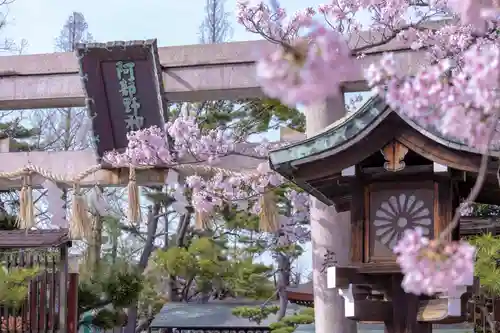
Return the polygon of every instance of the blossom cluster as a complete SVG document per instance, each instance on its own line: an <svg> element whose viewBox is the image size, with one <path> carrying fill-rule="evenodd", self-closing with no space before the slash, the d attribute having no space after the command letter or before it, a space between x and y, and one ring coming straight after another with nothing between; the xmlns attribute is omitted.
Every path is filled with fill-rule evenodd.
<svg viewBox="0 0 500 333"><path fill-rule="evenodd" d="M404 278L402 284L403 289L408 293L432 295L441 292L449 292L463 286L472 285L474 269L474 264L475 248L466 242L454 242L442 243L436 240L430 240L423 236L422 230L418 228L405 231L403 236L393 250L398 256L397 261L400 265Z"/></svg>
<svg viewBox="0 0 500 333"><path fill-rule="evenodd" d="M485 1L463 0L449 0L448 4L455 12L459 14L463 22L472 24L472 25L480 27L480 26L484 25L485 21L498 19L500 16L500 3L494 0L492 1Z"/></svg>
<svg viewBox="0 0 500 333"><path fill-rule="evenodd" d="M191 116L182 116L166 124L164 129L155 126L137 131L133 131L127 134L128 145L124 153L114 151L106 153L104 157L105 161L116 166L146 166L163 165L167 166L176 164L179 161L186 158L190 158L194 161L206 161L209 163L215 162L219 156L223 156L234 150L234 141L225 134L223 130L217 129L202 132L196 123L195 118ZM168 137L174 138L168 141ZM170 143L173 147L168 147Z"/></svg>
<svg viewBox="0 0 500 333"><path fill-rule="evenodd" d="M427 126L432 126L448 137L452 137L484 151L489 147L492 140L495 145L500 138L496 132L492 138L489 133L498 126L498 111L500 107L500 46L490 43L486 43L482 45L473 45L463 53L461 66L457 66L456 62L449 59L443 59L434 65L428 66L420 71L414 77L408 77L395 59L392 54L386 54L378 65L371 64L366 76L368 82L376 92L384 96L391 107Z"/></svg>
<svg viewBox="0 0 500 333"><path fill-rule="evenodd" d="M128 141L128 147L122 152L113 151L105 154L104 160L115 167L147 167L156 166L176 168L184 164L212 164L222 157L233 153L237 144L235 138L220 129L202 130L198 125L194 117L188 116L181 116L167 123L164 130L157 127L153 127L131 132L127 135ZM216 169L215 173L209 177L196 174L187 176L184 183L185 187L175 183L172 195L175 201L171 207L180 213L187 213L187 207L191 207L205 216L209 216L228 203L241 209L258 215L260 207L258 203L261 195L284 183L284 178L270 169L269 163L266 161L259 164L256 169L251 171L232 172ZM306 194L293 191L287 191L285 196L291 208L289 213L278 216L280 224L281 241L292 242L302 241L309 238L308 228L304 228L308 220L308 198ZM254 148L257 155L267 157L269 150L281 145L270 143L264 141ZM189 202L185 191L190 190Z"/></svg>
<svg viewBox="0 0 500 333"><path fill-rule="evenodd" d="M267 162L259 164L255 172L243 172L234 174L230 176L225 176L221 172L207 179L197 175L188 176L186 179L187 186L192 189L192 204L194 209L201 212L211 214L217 207L221 207L224 203L229 201L237 204L240 209L244 210L248 209L248 204L249 198L256 197L263 193L270 188L279 186L282 182L281 176L271 171ZM252 211L257 214L257 210Z"/></svg>
<svg viewBox="0 0 500 333"><path fill-rule="evenodd" d="M391 107L426 125L433 126L444 134L483 150L492 139L487 135L495 124L495 114L500 105L500 61L498 19L499 8L492 4L486 5L481 2L464 0L434 1L423 7L407 0L376 1L368 0L352 0L348 1L337 1L314 8L308 8L289 17L284 9L272 10L262 2L240 1L238 7L238 19L249 31L260 34L277 44L275 50L262 56L257 65L257 77L263 89L270 97L277 98L290 106L315 104L328 97L340 94L342 84L350 76L362 70L356 57L362 57L371 47L388 43L396 39L404 41L415 50L426 50L426 61L432 65L424 68L411 77L407 75L410 64L397 62L391 54L386 54L378 64L372 64L366 71L366 79L375 92L385 96ZM421 24L449 13L450 8L461 14L462 21L447 24L435 29L427 29ZM367 11L373 14L373 22L369 25L371 41L360 38L362 24L356 18L361 11ZM322 24L314 18L316 14L322 15L326 21Z"/></svg>
<svg viewBox="0 0 500 333"><path fill-rule="evenodd" d="M337 95L341 93L340 86L341 82L346 80L350 74L357 70L346 42L341 38L339 33L327 29L323 27L317 27L305 36L294 41L290 47L282 48L262 58L257 65L257 73L259 82L270 97L279 98L283 103L293 106L298 103L309 104L322 100L326 96Z"/></svg>

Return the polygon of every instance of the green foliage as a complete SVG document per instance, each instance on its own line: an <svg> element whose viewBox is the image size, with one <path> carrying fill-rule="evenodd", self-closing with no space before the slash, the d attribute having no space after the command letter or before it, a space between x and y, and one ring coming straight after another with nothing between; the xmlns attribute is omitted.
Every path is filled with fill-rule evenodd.
<svg viewBox="0 0 500 333"><path fill-rule="evenodd" d="M232 261L226 274L225 273L224 281L226 285L232 292L236 296L241 296L256 299L268 298L274 291L274 285L270 283L269 279L267 277L271 267L259 263L255 263L249 258L245 259L237 260Z"/></svg>
<svg viewBox="0 0 500 333"><path fill-rule="evenodd" d="M223 290L231 295L256 299L268 297L273 291L274 287L268 278L271 271L271 267L258 263L253 262L252 258L229 257L226 242L222 240L215 240L210 237L194 237L187 247L173 247L166 250L157 251L152 259L155 267L148 275L160 277L170 275L178 277L185 282L181 297L185 300L189 299L191 295L201 292L205 293Z"/></svg>
<svg viewBox="0 0 500 333"><path fill-rule="evenodd" d="M151 313L155 314L159 312L164 305L168 300L165 296L160 289L162 285L162 278L157 279L156 277L150 276L146 274L146 275L143 281L143 287L141 292L139 296L138 309L139 315L143 316L147 316Z"/></svg>
<svg viewBox="0 0 500 333"><path fill-rule="evenodd" d="M12 151L29 151L37 148L30 143L29 144L29 139L35 137L41 132L36 128L29 129L21 125L19 118L12 121L0 123L0 139L8 138L12 139L10 143ZM19 200L15 190L5 190L0 192L0 230L12 230L17 229L16 222L16 216L15 214L19 207Z"/></svg>
<svg viewBox="0 0 500 333"><path fill-rule="evenodd" d="M104 270L97 272L93 272L93 275L89 277L83 275L79 285L79 293L78 304L79 314L92 310L97 310L97 313L92 322L95 325L105 329L111 328L122 325L126 320L126 315L125 318L123 309L133 304L138 300L143 287L143 277L137 270L121 265L113 265Z"/></svg>
<svg viewBox="0 0 500 333"><path fill-rule="evenodd" d="M259 230L259 220L258 216L250 214L246 211L239 210L236 205L231 206L226 204L225 207L220 211L220 215L225 222L226 228L232 230L238 230L243 229L256 232Z"/></svg>
<svg viewBox="0 0 500 333"><path fill-rule="evenodd" d="M239 111L244 117L241 118L238 125L240 130L252 133L259 133L267 131L274 127L276 128L281 125L289 127L300 132L305 132L305 118L304 114L294 108L291 108L284 105L278 100L272 99L253 99L245 101Z"/></svg>
<svg viewBox="0 0 500 333"><path fill-rule="evenodd" d="M500 294L500 269L499 265L500 261L500 239L498 236L494 236L490 233L480 235L469 239L470 243L476 246L477 250L475 268L475 274L480 280L481 286L493 294Z"/></svg>
<svg viewBox="0 0 500 333"><path fill-rule="evenodd" d="M107 308L103 308L98 311L96 315L92 320L92 324L98 327L106 329L110 329L116 327L120 327L125 325L127 321L127 315L123 309L114 309L112 310Z"/></svg>
<svg viewBox="0 0 500 333"><path fill-rule="evenodd" d="M495 205L491 205L478 203L475 203L470 206L471 210L470 214L471 216L480 217L493 217L498 216L500 211L500 207Z"/></svg>
<svg viewBox="0 0 500 333"><path fill-rule="evenodd" d="M294 332L298 325L303 325L310 324L314 323L314 308L306 308L292 315L286 316L279 321L270 325L271 331L273 333L290 333Z"/></svg>
<svg viewBox="0 0 500 333"><path fill-rule="evenodd" d="M270 314L275 314L279 311L279 306L272 305L270 306L265 306L249 307L247 306L237 307L232 310L232 314L236 316L241 318L245 318L258 324L267 319Z"/></svg>
<svg viewBox="0 0 500 333"><path fill-rule="evenodd" d="M11 305L16 306L23 301L28 291L29 281L33 278L38 274L39 270L38 268L16 268L9 271L3 267L0 267L0 304L7 304Z"/></svg>
<svg viewBox="0 0 500 333"><path fill-rule="evenodd" d="M271 99L249 99L237 101L211 101L191 104L192 107L191 112L197 119L198 124L205 129L213 129L219 127L232 129L238 137L246 137L251 134L266 132L271 129L281 126L286 126L300 132L305 132L305 118L304 114L294 108L281 104L279 100ZM172 108L169 115L169 119L175 119L179 114L180 108Z"/></svg>
<svg viewBox="0 0 500 333"><path fill-rule="evenodd" d="M314 308L305 308L291 315L285 316L281 320L270 325L271 331L274 333L290 333L294 332L298 325L310 324L314 323ZM250 320L259 324L264 320L268 318L270 314L275 314L279 311L279 306L260 306L256 307L238 307L232 310L233 315Z"/></svg>

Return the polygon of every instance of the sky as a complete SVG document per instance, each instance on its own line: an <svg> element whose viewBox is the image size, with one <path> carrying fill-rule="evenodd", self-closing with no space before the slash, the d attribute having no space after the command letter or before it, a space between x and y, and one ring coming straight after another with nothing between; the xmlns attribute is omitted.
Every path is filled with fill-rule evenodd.
<svg viewBox="0 0 500 333"><path fill-rule="evenodd" d="M104 42L120 40L141 40L157 38L159 46L171 46L195 44L199 43L199 26L203 19L205 0L175 1L171 0L25 0L16 0L8 6L7 25L1 35L19 42L24 38L28 41L27 47L23 50L23 54L50 53L55 51L54 43L68 17L75 11L80 12L84 15L89 26L88 30L97 42ZM236 0L226 0L226 11L230 13L233 30L232 41L256 40L258 36L245 31L243 27L237 24L235 18L235 8ZM281 0L282 4L290 13L308 6L312 6L325 2L320 0ZM308 253L301 258L298 264L303 270L311 270L310 247Z"/></svg>
<svg viewBox="0 0 500 333"><path fill-rule="evenodd" d="M89 30L97 42L103 42L119 40L139 40L157 38L160 46L167 46L197 44L199 39L199 27L204 15L204 0L176 1L172 0L32 0L16 0L8 7L8 25L1 35L19 41L25 38L28 42L28 46L24 53L47 53L54 52L54 40L59 34L62 27L69 15L74 11L78 11L84 14L89 26ZM226 11L230 13L234 32L232 41L240 41L258 39L256 35L246 32L243 27L237 25L234 16L236 0L226 0ZM285 7L290 12L323 2L319 0L284 0Z"/></svg>

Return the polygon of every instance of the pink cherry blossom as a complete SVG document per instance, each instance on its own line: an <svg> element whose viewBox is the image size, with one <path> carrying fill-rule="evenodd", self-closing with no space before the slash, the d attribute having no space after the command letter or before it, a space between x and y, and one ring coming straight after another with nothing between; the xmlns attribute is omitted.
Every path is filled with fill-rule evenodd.
<svg viewBox="0 0 500 333"><path fill-rule="evenodd" d="M440 243L436 241L432 241L423 236L422 230L418 228L414 230L406 230L402 238L393 250L398 255L397 260L401 267L402 273L405 275L402 284L403 289L408 293L432 295L436 293L447 292L452 292L461 286L472 285L474 268L475 248L466 242L458 242Z"/></svg>
<svg viewBox="0 0 500 333"><path fill-rule="evenodd" d="M448 59L443 59L436 64L425 68L412 77L408 77L393 59L392 54L386 54L378 65L372 64L366 72L366 78L369 84L373 87L375 92L384 96L391 107L425 125L434 127L445 135L455 138L483 151L489 147L490 139L487 134L490 128L498 126L494 121L496 113L500 107L500 47L492 43L486 43L482 45L474 45L462 54L460 69L456 61ZM494 143L499 141L500 137L497 133L493 138Z"/></svg>
<svg viewBox="0 0 500 333"><path fill-rule="evenodd" d="M237 142L234 137L218 129L205 131L200 128L193 117L183 116L167 123L164 130L154 127L128 133L128 147L121 153L115 151L105 154L104 160L116 167L152 167L156 166L176 168L184 164L200 163L209 165L219 158L233 152ZM284 183L284 178L270 169L269 163L265 161L257 166L255 170L251 170L229 173L217 170L212 177L203 177L197 174L186 177L185 181L186 189L177 184L173 192L173 196L176 201L172 208L181 213L187 211L187 206L191 206L194 210L209 216L227 204L234 205L239 209L246 209L240 207L242 202L248 202L253 206L251 212L258 214L259 209L258 200L261 195ZM291 212L281 214L279 218L281 223L280 230L275 236L279 235L280 244L292 242L303 241L308 238L309 234L307 227L308 219L308 202L303 202L307 195L293 191L288 191L285 196ZM262 156L267 156L269 150L284 145L280 143L264 143L255 147L256 152ZM191 190L190 202L186 200L185 190ZM170 143L167 136L170 135Z"/></svg>
<svg viewBox="0 0 500 333"><path fill-rule="evenodd" d="M497 0L449 0L448 3L451 8L457 13L459 14L461 18L464 23L470 23L477 27L484 26L487 20L498 19L500 15L500 2Z"/></svg>
<svg viewBox="0 0 500 333"><path fill-rule="evenodd" d="M354 59L379 46L397 40L405 41L412 50L419 50L423 55L421 60L429 64L409 77L407 65L399 64L391 53L385 54L379 63L372 64L365 72L366 80L374 92L384 97L392 109L426 127L483 152L490 148L499 146L498 115L500 111L500 0L432 0L422 6L422 2L409 0L330 0L316 9L310 8L288 16L283 8L270 8L260 1L238 5L238 20L250 32L256 33L278 46L275 51L262 57L258 65L257 75L265 93L289 105L321 103L325 98L339 93L341 84L350 71L357 71ZM473 267L473 249L465 243L433 243L416 232L409 232L401 242L399 249L399 260L406 275L404 284L407 291L418 293L432 293L446 289L446 278L451 277L451 289L465 282L465 276L470 277ZM444 17L451 18L448 22L436 28L423 25ZM351 37L362 29L371 31L365 39ZM359 21L360 17L366 17L366 12L371 15L369 24Z"/></svg>
<svg viewBox="0 0 500 333"><path fill-rule="evenodd" d="M352 56L363 56L363 52L370 49L370 42L379 45L397 38L406 40L415 49L427 49L427 59L434 65L428 66L412 77L406 76L407 68L400 68L390 58L390 54L383 58L381 64L373 64L367 71L367 80L376 92L384 95L396 111L404 113L425 125L434 127L441 132L482 150L486 149L489 140L485 135L492 126L493 113L499 105L498 72L500 36L497 21L498 1L441 0L431 1L427 7L415 6L415 2L406 0L375 1L371 0L342 0L320 5L317 10L310 8L298 12L289 19L285 10L272 11L264 3L244 4L238 7L240 22L250 31L258 34L278 45L276 51L264 56L257 66L257 74L263 89L269 96L277 98L290 105L316 103L339 93L341 84L352 71L358 70ZM373 32L373 40L358 41L347 43L345 39L349 34L359 32L361 24L356 16L362 11L373 13L373 20L368 28ZM462 21L453 21L437 29L423 28L422 23L447 15L450 8L461 15ZM325 21L324 25L314 17L314 13L323 14ZM481 22L479 29L477 24L471 25L466 23L478 23L478 18ZM483 16L488 11L489 17Z"/></svg>
<svg viewBox="0 0 500 333"><path fill-rule="evenodd" d="M248 31L258 34L276 46L257 63L257 77L265 93L289 105L312 104L341 93L341 84L358 70L356 59L378 46L397 40L406 41L411 48L426 53L422 57L429 65L421 68L413 75L389 53L366 70L366 80L374 92L383 96L394 110L424 126L483 151L499 143L498 131L494 131L493 142L488 134L498 126L498 113L500 109L500 55L499 0L476 1L470 0L432 0L426 7L412 0L334 0L315 8L307 8L290 15L282 7L272 8L260 1L238 0L238 20ZM233 151L236 140L222 130L203 131L198 127L194 118L185 116L168 123L165 129L153 128L131 133L128 146L123 153L110 152L105 159L115 166L161 166L174 168L180 164L198 162L209 164ZM405 278L402 285L407 292L430 294L449 291L460 286L469 284L473 273L474 248L463 242L446 243L428 240L418 230L407 231L395 250ZM271 170L266 162L253 171L229 174L217 172L211 177L191 176L186 179L186 185L191 192L191 206L198 211L211 214L224 205L249 201L251 212L258 213L260 207L257 203L260 195L283 183L283 179ZM280 217L281 241L288 243L302 239L296 235L307 235L307 195L288 191L286 197L288 210L282 212ZM451 16L450 9L456 14L447 24L432 29L423 25L433 20ZM351 37L366 28L372 33L364 40ZM272 146L266 143L256 150L264 157ZM359 20L367 13L371 16L369 26Z"/></svg>
<svg viewBox="0 0 500 333"><path fill-rule="evenodd" d="M328 30L323 27L316 27L304 37L296 40L290 47L285 45L280 47L274 52L261 59L257 65L257 75L262 88L267 95L274 98L279 98L283 103L293 106L300 104L311 104L333 95L340 94L340 83L346 79L348 75L356 69L346 42L340 34L334 31Z"/></svg>

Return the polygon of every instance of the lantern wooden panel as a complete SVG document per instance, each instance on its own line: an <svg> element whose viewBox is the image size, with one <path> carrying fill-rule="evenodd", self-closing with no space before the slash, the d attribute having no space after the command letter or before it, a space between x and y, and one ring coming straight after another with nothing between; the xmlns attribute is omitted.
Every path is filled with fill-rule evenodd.
<svg viewBox="0 0 500 333"><path fill-rule="evenodd" d="M420 227L426 236L431 237L434 235L435 206L435 192L433 183L428 181L423 183L396 183L392 182L375 184L371 184L367 189L365 198L366 202L366 257L368 262L372 262L394 260L393 249L402 236L405 230Z"/></svg>
<svg viewBox="0 0 500 333"><path fill-rule="evenodd" d="M446 228L451 221L457 199L452 194L452 182L448 179L436 177L426 178L421 175L422 181L405 180L406 176L394 176L393 180L382 182L375 182L363 185L363 191L353 191L353 202L362 202L363 207L359 204L353 206L353 214L351 214L352 226L351 257L353 261L358 263L395 262L393 248L401 238L405 230L421 227L426 237L432 238Z"/></svg>

